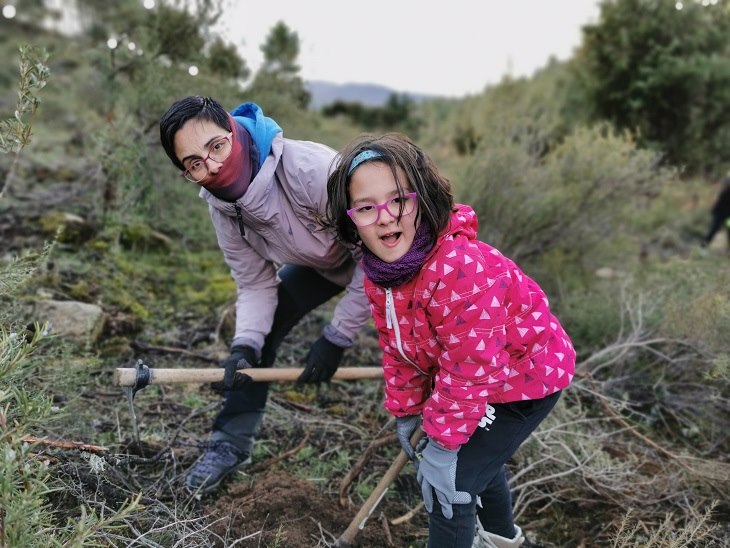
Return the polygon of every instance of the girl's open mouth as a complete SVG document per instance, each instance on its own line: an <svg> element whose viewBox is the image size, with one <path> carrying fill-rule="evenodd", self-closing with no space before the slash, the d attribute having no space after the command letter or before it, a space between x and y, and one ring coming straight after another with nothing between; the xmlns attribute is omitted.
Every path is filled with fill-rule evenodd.
<svg viewBox="0 0 730 548"><path fill-rule="evenodd" d="M380 237L380 239L386 247L393 247L398 244L402 233L400 232L393 232Z"/></svg>

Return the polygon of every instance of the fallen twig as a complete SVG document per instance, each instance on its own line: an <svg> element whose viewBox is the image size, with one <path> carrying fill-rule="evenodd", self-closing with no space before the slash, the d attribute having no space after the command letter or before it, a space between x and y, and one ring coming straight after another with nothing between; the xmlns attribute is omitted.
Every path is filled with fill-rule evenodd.
<svg viewBox="0 0 730 548"><path fill-rule="evenodd" d="M382 527L386 536L387 542L387 546L392 548L394 545L387 518L384 513L381 512L380 516L379 516Z"/></svg>
<svg viewBox="0 0 730 548"><path fill-rule="evenodd" d="M267 468L283 460L285 460L302 450L306 445L310 435L307 433L300 443L294 448L282 454L252 466L246 470L249 473L254 473Z"/></svg>
<svg viewBox="0 0 730 548"><path fill-rule="evenodd" d="M390 525L399 525L408 521L420 512L424 505L424 501L420 501L414 508L410 510L405 514L399 517L390 520Z"/></svg>
<svg viewBox="0 0 730 548"><path fill-rule="evenodd" d="M279 398L272 395L269 399L278 403L284 407L289 407L302 412L309 414L313 414L313 407L309 406L296 402L286 399Z"/></svg>
<svg viewBox="0 0 730 548"><path fill-rule="evenodd" d="M730 467L724 463L717 461L710 461L692 456L677 454L663 447L642 433L634 426L612 408L604 398L598 398L600 403L611 419L623 426L625 430L629 432L651 447L671 460L676 462L693 475L703 478L717 480L724 482L730 481ZM693 461L696 466L692 466L687 461ZM589 381L594 382L592 376L588 376Z"/></svg>
<svg viewBox="0 0 730 548"><path fill-rule="evenodd" d="M38 444L65 449L72 449L94 453L101 453L108 452L108 448L106 447L88 444L82 442L65 440L52 440L45 438L40 438L36 436L26 435L21 438L22 442L33 444Z"/></svg>
<svg viewBox="0 0 730 548"><path fill-rule="evenodd" d="M131 343L132 348L140 351L157 352L161 352L173 354L179 354L198 359L210 363L218 364L220 360L216 358L203 354L181 348L157 345L153 345L136 340Z"/></svg>
<svg viewBox="0 0 730 548"><path fill-rule="evenodd" d="M381 446L391 444L397 441L397 436L393 433L376 439L372 441L358 461L353 466L340 484L339 497L339 503L341 507L345 508L349 506L349 501L348 492L351 485L354 480L362 471L369 461L373 453Z"/></svg>

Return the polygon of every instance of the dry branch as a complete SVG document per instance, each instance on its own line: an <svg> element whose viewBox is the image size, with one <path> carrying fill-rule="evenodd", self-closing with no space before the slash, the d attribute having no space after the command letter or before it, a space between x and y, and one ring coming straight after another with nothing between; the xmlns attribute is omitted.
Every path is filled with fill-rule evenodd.
<svg viewBox="0 0 730 548"><path fill-rule="evenodd" d="M369 461L372 455L376 450L384 445L392 444L397 441L397 437L394 433L376 439L372 441L358 461L353 466L340 484L339 497L339 503L341 507L345 508L349 506L349 499L347 495L350 487L355 478L360 474Z"/></svg>
<svg viewBox="0 0 730 548"><path fill-rule="evenodd" d="M300 443L294 448L284 453L250 467L246 472L253 473L267 469L279 462L287 459L299 452L305 447L309 439L309 434L307 433Z"/></svg>
<svg viewBox="0 0 730 548"><path fill-rule="evenodd" d="M399 525L408 521L417 515L421 510L424 506L424 502L420 501L416 506L403 515L393 519L389 521L393 525Z"/></svg>
<svg viewBox="0 0 730 548"><path fill-rule="evenodd" d="M702 479L708 479L725 483L730 482L730 466L726 463L718 461L711 461L691 456L683 455L679 455L668 450L638 431L636 427L630 424L622 417L612 409L604 399L599 400L603 407L613 420L623 426L625 430L629 432L651 447L671 460L676 462L691 474ZM690 460L693 461L693 465L688 464ZM711 485L714 489L717 486Z"/></svg>
<svg viewBox="0 0 730 548"><path fill-rule="evenodd" d="M87 444L82 442L65 440L52 440L45 438L40 438L30 435L26 435L21 438L22 442L33 444L39 444L64 449L71 449L93 453L103 453L108 452L108 448L101 446Z"/></svg>
<svg viewBox="0 0 730 548"><path fill-rule="evenodd" d="M387 546L390 548L394 547L393 539L390 530L388 520L384 513L381 512L379 519L385 535L386 536Z"/></svg>
<svg viewBox="0 0 730 548"><path fill-rule="evenodd" d="M157 345L153 345L136 340L131 343L132 348L139 351L154 352L159 352L171 354L178 354L193 358L210 363L218 364L221 360L210 356L181 348Z"/></svg>

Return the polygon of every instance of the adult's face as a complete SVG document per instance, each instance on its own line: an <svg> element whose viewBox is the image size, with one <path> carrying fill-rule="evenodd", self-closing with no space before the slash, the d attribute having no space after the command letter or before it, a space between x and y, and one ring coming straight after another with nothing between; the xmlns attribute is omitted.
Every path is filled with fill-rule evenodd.
<svg viewBox="0 0 730 548"><path fill-rule="evenodd" d="M186 177L202 185L211 177L216 175L221 168L230 151L230 143L231 133L209 120L189 119L174 136L174 150L176 156L184 166Z"/></svg>

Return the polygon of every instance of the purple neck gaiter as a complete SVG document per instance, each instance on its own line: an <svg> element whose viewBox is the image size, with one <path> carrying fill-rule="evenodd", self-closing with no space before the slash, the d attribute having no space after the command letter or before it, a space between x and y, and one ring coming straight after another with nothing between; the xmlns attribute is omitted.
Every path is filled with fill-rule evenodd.
<svg viewBox="0 0 730 548"><path fill-rule="evenodd" d="M363 267L366 274L371 281L378 285L388 288L399 286L414 277L420 270L428 254L433 247L431 233L428 223L421 222L415 234L414 240L409 250L399 259L391 263L384 262L363 245Z"/></svg>

